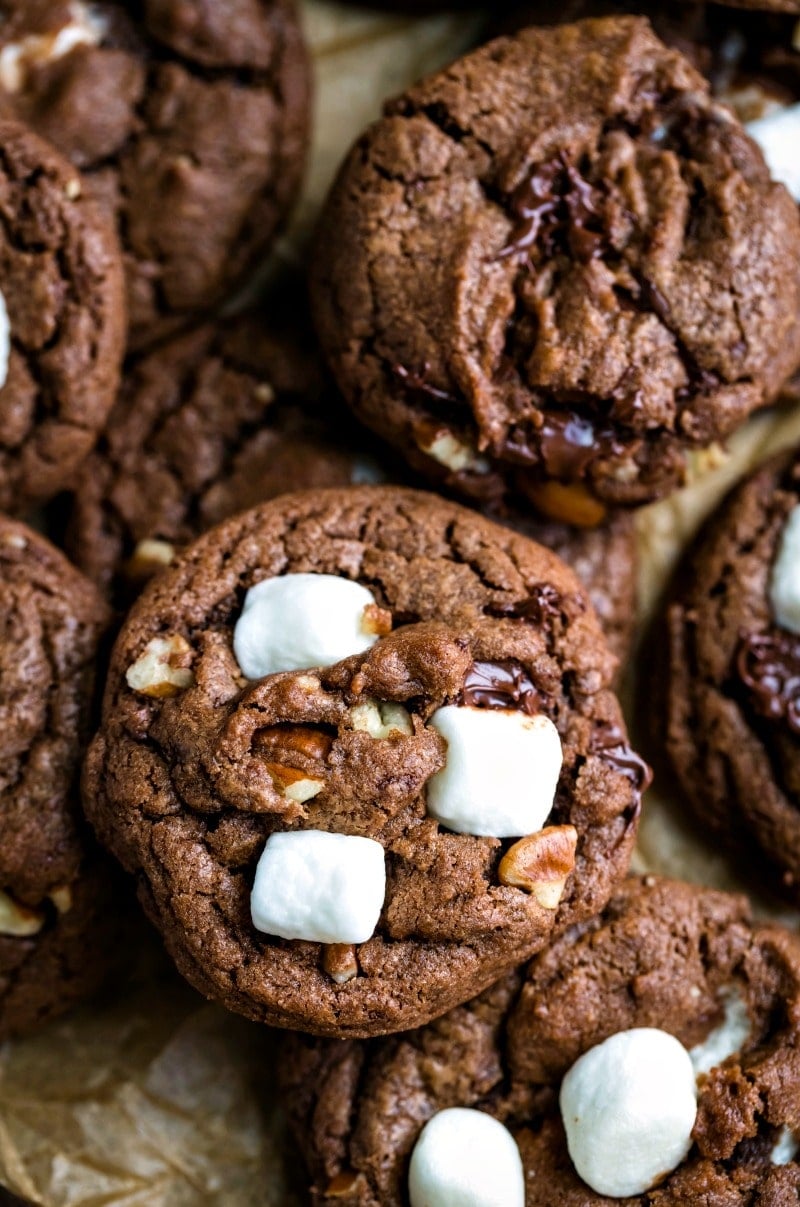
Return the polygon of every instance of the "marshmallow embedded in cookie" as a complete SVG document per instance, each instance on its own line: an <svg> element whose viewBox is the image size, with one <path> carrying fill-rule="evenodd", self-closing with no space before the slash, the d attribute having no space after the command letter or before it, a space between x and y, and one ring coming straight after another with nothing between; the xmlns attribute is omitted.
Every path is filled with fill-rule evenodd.
<svg viewBox="0 0 800 1207"><path fill-rule="evenodd" d="M747 131L761 148L773 178L783 184L795 200L800 204L800 107L800 102L775 111L746 125Z"/></svg>
<svg viewBox="0 0 800 1207"><path fill-rule="evenodd" d="M306 573L296 573L264 580L247 590L241 615L234 629L234 652L242 672L249 679L258 679L277 672L329 666L352 655L364 652L378 639L380 621L376 622L376 613L380 612L370 591L356 582L333 575Z"/></svg>
<svg viewBox="0 0 800 1207"><path fill-rule="evenodd" d="M423 1128L412 1154L409 1169L409 1195L411 1207L524 1207L525 1199L524 1171L518 1147L512 1135L502 1123L481 1111L463 1108L450 1108L438 1112Z"/></svg>
<svg viewBox="0 0 800 1207"><path fill-rule="evenodd" d="M254 926L261 932L287 939L297 939L328 944L353 944L365 942L372 937L379 919L386 891L385 852L380 843L363 837L308 830L276 833L270 836L258 863L251 898L251 915Z"/></svg>
<svg viewBox="0 0 800 1207"><path fill-rule="evenodd" d="M552 721L542 713L532 716L522 712L448 705L436 710L429 723L447 742L446 766L429 781L427 788L427 812L443 825L458 833L501 838L526 835L541 829L552 807L563 759L560 737Z"/></svg>
<svg viewBox="0 0 800 1207"><path fill-rule="evenodd" d="M580 1177L598 1194L621 1198L644 1193L681 1163L689 1152L697 1109L695 1073L690 1056L682 1044L670 1034L655 1028L636 1028L615 1034L582 1055L562 1080L560 1105L570 1156Z"/></svg>
<svg viewBox="0 0 800 1207"><path fill-rule="evenodd" d="M78 0L73 0L69 7L70 19L55 33L27 35L17 42L7 44L0 51L0 88L13 93L18 92L24 88L31 70L62 58L78 46L98 46L108 34L108 21L92 7Z"/></svg>
<svg viewBox="0 0 800 1207"><path fill-rule="evenodd" d="M772 568L769 587L769 597L772 610L776 623L781 627L795 633L800 633L800 503L790 511L782 531L776 558Z"/></svg>
<svg viewBox="0 0 800 1207"><path fill-rule="evenodd" d="M713 1029L703 1041L692 1048L689 1053L696 1075L706 1074L742 1048L749 1038L752 1026L746 1003L740 992L734 989L729 989L722 994L723 1019L719 1026Z"/></svg>

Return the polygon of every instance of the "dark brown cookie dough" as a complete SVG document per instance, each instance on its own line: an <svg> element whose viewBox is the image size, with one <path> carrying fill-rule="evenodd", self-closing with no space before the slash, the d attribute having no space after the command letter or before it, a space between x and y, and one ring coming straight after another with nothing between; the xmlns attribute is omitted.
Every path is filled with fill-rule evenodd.
<svg viewBox="0 0 800 1207"><path fill-rule="evenodd" d="M681 481L686 451L724 437L773 396L798 362L800 217L785 189L772 183L761 154L685 59L659 42L642 19L618 18L521 33L485 46L386 105L385 116L362 136L342 169L323 215L312 273L318 330L338 382L361 419L400 449L418 469L449 478L465 494L522 491L534 499L558 486L616 504L637 504L665 493Z"/></svg>
<svg viewBox="0 0 800 1207"><path fill-rule="evenodd" d="M96 452L86 462L76 483L66 544L75 563L120 604L128 603L149 577L170 562L178 548L228 516L288 491L404 478L402 468L387 461L355 427L324 381L309 337L272 329L252 315L217 326L207 325L172 340L129 365L122 389ZM625 658L635 623L635 535L631 518L621 513L597 528L583 529L507 511L501 521L558 553L584 583L615 655Z"/></svg>
<svg viewBox="0 0 800 1207"><path fill-rule="evenodd" d="M89 725L98 643L108 619L106 608L91 584L48 542L22 525L0 517L0 849L0 1037L29 1029L66 1009L96 986L105 971L104 953L110 933L109 876L80 816L78 784L80 762Z"/></svg>
<svg viewBox="0 0 800 1207"><path fill-rule="evenodd" d="M532 961L525 972L510 975L474 1001L416 1032L367 1043L311 1041L297 1036L284 1049L283 1079L296 1133L312 1174L312 1203L352 1207L398 1207L406 1203L407 1161L424 1123L439 1110L455 1106L483 1109L509 1126L520 1149L525 1170L527 1207L638 1207L789 1207L800 1192L800 1164L773 1165L769 1157L784 1127L800 1132L800 947L796 937L776 927L754 926L744 898L650 877L621 885L601 916L572 928ZM741 1049L701 1079L691 1153L657 1188L635 1197L608 1198L592 1191L577 1175L568 1154L558 1106L559 1082L578 1056L615 1033L635 1027L662 1028L690 1047L703 1041L722 1020L724 994L733 992L745 1003L751 1032Z"/></svg>
<svg viewBox="0 0 800 1207"><path fill-rule="evenodd" d="M0 45L0 112L18 116L51 141L84 174L93 193L116 221L125 255L132 343L137 346L180 325L186 316L214 305L231 290L270 244L297 191L306 149L309 97L308 63L292 0L138 0L134 3L51 0L3 0Z"/></svg>
<svg viewBox="0 0 800 1207"><path fill-rule="evenodd" d="M114 649L100 732L92 744L84 776L84 803L101 838L137 879L140 896L182 972L200 991L257 1020L339 1036L385 1033L431 1018L484 987L570 923L598 911L629 863L646 769L628 747L618 703L608 688L615 665L574 575L548 551L452 503L395 487L358 487L285 496L217 526L153 581L135 605ZM560 736L564 761L552 811L535 841L558 884L547 906L537 871L531 892L501 884L498 866L510 843L444 831L426 812L426 783L444 764L444 742L425 722L440 704L478 696L480 672L501 682L482 701L551 717ZM270 833L311 829L373 837L387 852L387 893L376 933L353 953L359 975L339 985L326 970L335 952L316 943L279 941L255 930L248 909L255 868ZM310 572L349 578L368 586L381 609L390 609L394 630L360 655L318 672L286 672L247 682L234 658L232 638L248 587L277 575ZM403 733L372 737L352 710L379 702L406 712ZM127 685L127 673L157 648L163 649L161 667L135 692ZM300 777L324 786L299 809L286 795L286 785ZM561 849L575 839L577 855Z"/></svg>
<svg viewBox="0 0 800 1207"><path fill-rule="evenodd" d="M120 604L127 602L153 572L169 563L177 550L220 520L281 493L304 488L348 485L380 473L343 406L338 411L325 386L311 338L274 330L254 315L216 325L208 324L173 339L129 364L119 397L95 454L87 461L76 484L66 544L75 563Z"/></svg>
<svg viewBox="0 0 800 1207"><path fill-rule="evenodd" d="M46 143L17 122L0 121L0 287L8 318L8 360L0 395L0 508L20 514L64 487L93 446L111 407L119 380L125 333L122 267L116 239L100 209L87 197L78 173Z"/></svg>
<svg viewBox="0 0 800 1207"><path fill-rule="evenodd" d="M645 8L656 34L668 45L683 53L701 73L708 78L715 96L730 104L742 122L754 121L779 106L795 104L800 100L800 41L797 36L797 17L800 7L794 0L749 4L734 8L716 3L675 4L667 0L655 0ZM498 32L510 32L531 24L543 25L562 24L585 18L642 13L644 7L633 0L535 0L500 15Z"/></svg>
<svg viewBox="0 0 800 1207"><path fill-rule="evenodd" d="M666 676L666 747L684 792L704 825L746 853L752 867L754 842L771 865L769 879L796 897L800 894L800 744L797 709L800 698L800 637L779 625L771 598L771 580L787 518L800 500L800 462L796 453L776 458L738 487L710 520L683 567L667 614L669 664Z"/></svg>

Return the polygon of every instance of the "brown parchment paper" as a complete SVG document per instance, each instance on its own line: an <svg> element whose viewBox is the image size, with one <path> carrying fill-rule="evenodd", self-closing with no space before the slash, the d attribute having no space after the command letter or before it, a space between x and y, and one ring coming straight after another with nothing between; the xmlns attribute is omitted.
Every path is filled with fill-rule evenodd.
<svg viewBox="0 0 800 1207"><path fill-rule="evenodd" d="M0 1181L20 1195L47 1207L297 1207L304 1203L302 1170L288 1142L272 1072L281 1037L204 1002L177 976L145 922L135 926L122 954L126 971L104 996L35 1037L0 1047ZM466 49L480 35L481 14L451 13L417 20L345 5L306 0L304 16L316 68L315 133L307 186L289 231L279 244L276 260L300 264L320 202L348 145L379 109L382 99ZM642 511L637 519L641 558L640 591L643 628L653 612L680 551L731 484L770 453L800 439L800 408L786 408L757 417L731 441L729 449L698 458L694 483L674 497ZM742 887L732 866L688 818L673 792L658 784L647 795L635 867L728 887ZM775 902L758 898L757 907L797 927L800 916ZM628 709L632 719L646 708L649 686L643 675L636 710ZM636 686L632 672L624 693L629 702Z"/></svg>

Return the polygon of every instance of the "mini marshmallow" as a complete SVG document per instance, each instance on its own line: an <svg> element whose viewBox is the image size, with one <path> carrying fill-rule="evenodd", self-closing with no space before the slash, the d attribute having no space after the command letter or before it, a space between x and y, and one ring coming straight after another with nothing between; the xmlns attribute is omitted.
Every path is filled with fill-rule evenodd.
<svg viewBox="0 0 800 1207"><path fill-rule="evenodd" d="M525 1207L525 1177L519 1150L513 1136L503 1124L481 1111L462 1108L451 1108L440 1111L425 1125L412 1153L409 1170L409 1194L411 1207Z"/></svg>
<svg viewBox="0 0 800 1207"><path fill-rule="evenodd" d="M60 28L56 34L31 34L15 43L8 43L0 52L0 87L10 92L19 92L25 85L31 68L58 60L80 45L96 46L102 42L108 31L108 22L102 15L80 0L73 0L69 7L70 20Z"/></svg>
<svg viewBox="0 0 800 1207"><path fill-rule="evenodd" d="M794 633L800 633L800 503L792 508L784 525L779 542L777 555L772 568L769 587L770 603L774 617L778 625Z"/></svg>
<svg viewBox="0 0 800 1207"><path fill-rule="evenodd" d="M366 942L374 933L382 910L386 887L385 856L381 843L362 837L308 830L273 834L269 838L258 862L251 898L252 923L259 931L287 939L299 939L327 944L356 944Z"/></svg>
<svg viewBox="0 0 800 1207"><path fill-rule="evenodd" d="M11 349L10 332L10 322L6 303L4 295L0 291L0 389L4 386L7 379L10 353Z"/></svg>
<svg viewBox="0 0 800 1207"><path fill-rule="evenodd" d="M793 1161L800 1146L793 1133L788 1127L784 1126L779 1132L770 1154L770 1163L777 1166L787 1165Z"/></svg>
<svg viewBox="0 0 800 1207"><path fill-rule="evenodd" d="M560 1104L570 1156L580 1177L598 1194L619 1198L642 1194L683 1161L691 1147L691 1135L697 1111L695 1075L689 1054L678 1040L664 1031L651 1028L638 1028L617 1033L585 1053L574 1064L561 1083Z"/></svg>
<svg viewBox="0 0 800 1207"><path fill-rule="evenodd" d="M778 110L754 121L747 123L746 130L761 148L773 179L784 184L796 202L800 203L800 155L798 151L800 144L800 103Z"/></svg>
<svg viewBox="0 0 800 1207"><path fill-rule="evenodd" d="M724 1016L722 1022L710 1032L704 1041L692 1048L689 1054L697 1076L707 1073L735 1053L739 1052L750 1036L752 1026L745 1001L738 989L730 988L722 994L722 1001Z"/></svg>
<svg viewBox="0 0 800 1207"><path fill-rule="evenodd" d="M519 712L447 705L437 710L428 722L447 742L446 766L429 781L427 791L427 812L446 827L458 833L502 838L527 835L541 829L552 807L563 759L560 737L553 723L544 715L529 716Z"/></svg>
<svg viewBox="0 0 800 1207"><path fill-rule="evenodd" d="M249 679L258 679L277 672L329 666L352 655L364 652L377 640L376 634L364 627L364 609L376 602L370 591L356 582L332 575L300 573L267 579L250 588L246 594L242 612L235 627L233 643L235 656L244 675Z"/></svg>

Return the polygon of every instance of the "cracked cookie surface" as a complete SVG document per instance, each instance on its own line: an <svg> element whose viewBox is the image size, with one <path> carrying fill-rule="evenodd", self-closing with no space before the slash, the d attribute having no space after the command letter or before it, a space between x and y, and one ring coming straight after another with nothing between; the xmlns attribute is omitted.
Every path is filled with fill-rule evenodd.
<svg viewBox="0 0 800 1207"><path fill-rule="evenodd" d="M116 239L99 208L88 197L77 172L46 143L17 122L0 121L0 283L8 319L9 345L7 373L0 389L0 508L20 514L61 490L91 450L111 408L119 379L125 334L123 283L120 255Z"/></svg>
<svg viewBox="0 0 800 1207"><path fill-rule="evenodd" d="M775 395L799 357L800 217L786 190L771 181L760 152L686 59L659 42L643 19L620 17L523 32L489 44L387 104L384 116L358 141L339 175L323 215L312 273L317 326L336 378L359 417L402 451L415 467L464 494L521 493L534 500L554 481L605 503L633 505L664 494L681 482L686 451L723 438Z"/></svg>
<svg viewBox="0 0 800 1207"><path fill-rule="evenodd" d="M753 866L753 839L767 862L760 870L796 898L800 892L800 741L795 715L800 694L800 638L777 623L770 597L771 578L787 519L800 500L800 465L796 451L774 459L735 489L705 527L681 570L667 615L669 664L667 670L665 704L667 750L686 797L705 826L747 856L748 865Z"/></svg>
<svg viewBox="0 0 800 1207"><path fill-rule="evenodd" d="M105 969L105 947L109 934L110 894L108 873L81 817L78 785L80 761L88 734L98 644L108 619L107 609L91 584L48 542L23 525L0 518L0 836L0 1037L26 1030L63 1011L96 986Z"/></svg>
<svg viewBox="0 0 800 1207"><path fill-rule="evenodd" d="M326 395L320 368L306 338L294 338L271 328L254 315L215 325L208 324L172 339L128 365L125 380L97 450L84 465L75 486L67 543L74 561L118 603L128 602L151 574L168 563L182 546L230 515L285 492L305 488L344 485L381 475L343 406L339 415ZM618 575L624 553L618 540L613 544Z"/></svg>
<svg viewBox="0 0 800 1207"><path fill-rule="evenodd" d="M180 326L187 315L211 308L229 292L270 244L297 191L306 150L309 95L308 64L292 0L229 0L223 7L211 0L138 0L133 4L52 0L3 0L0 42L0 113L17 116L48 140L84 174L89 188L117 225L125 257L131 344L139 345Z"/></svg>
<svg viewBox="0 0 800 1207"><path fill-rule="evenodd" d="M332 1035L367 1035L400 1029L435 1016L484 987L573 921L597 912L628 865L646 771L628 746L619 706L608 686L616 666L576 577L547 550L452 503L395 487L356 487L285 496L225 522L200 539L146 589L131 612L114 649L100 732L92 744L84 775L85 806L102 840L137 879L140 896L183 974L202 992L255 1019ZM497 870L509 843L445 831L425 811L425 784L444 765L445 742L427 722L438 707L461 699L475 663L508 669L517 695L556 724L564 761L545 836L559 825L576 828L575 868L562 878L560 900L545 908L535 894L500 883ZM377 931L355 951L359 975L340 985L325 970L326 953L319 943L275 939L254 930L248 906L254 871L270 833L300 828L372 837L386 850L387 892ZM261 580L292 573L337 575L366 585L393 622L370 650L329 668L274 674L248 683L233 656L233 632L247 590ZM125 676L157 639L175 652L156 695L132 691ZM401 733L385 729L382 708L400 709ZM316 786L313 797L281 790L298 779Z"/></svg>
<svg viewBox="0 0 800 1207"><path fill-rule="evenodd" d="M505 978L482 995L426 1027L402 1036L366 1042L329 1043L293 1037L283 1050L283 1084L293 1125L312 1177L312 1203L362 1207L399 1207L406 1202L407 1160L424 1124L438 1111L455 1106L482 1109L505 1123L517 1141L525 1170L527 1207L613 1207L678 1207L689 1203L731 1207L785 1207L797 1201L800 1167L794 1159L778 1165L772 1155L783 1129L798 1135L800 1090L800 946L796 937L777 927L754 925L745 898L651 877L622 884L600 916L572 928L522 970ZM699 1080L697 1113L689 1156L653 1190L623 1199L600 1196L582 1182L571 1164L558 1106L559 1082L578 1056L615 1033L635 1027L656 1027L671 1033L688 1048L704 1043L723 1020L725 994L743 1003L750 1029L745 1041Z"/></svg>

